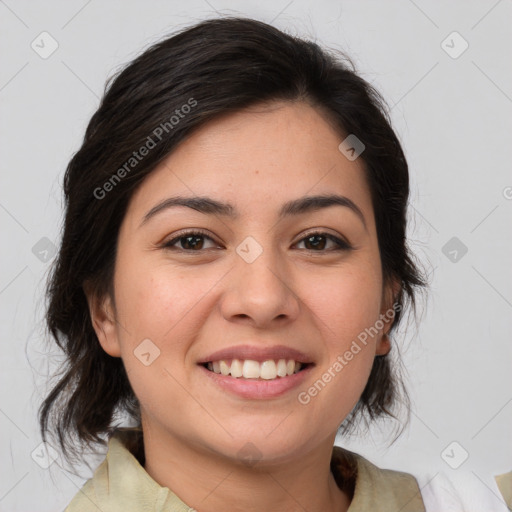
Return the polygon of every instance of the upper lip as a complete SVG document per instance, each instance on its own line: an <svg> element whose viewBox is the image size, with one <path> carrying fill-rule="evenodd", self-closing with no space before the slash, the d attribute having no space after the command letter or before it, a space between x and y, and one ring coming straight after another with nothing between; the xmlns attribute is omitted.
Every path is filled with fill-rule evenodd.
<svg viewBox="0 0 512 512"><path fill-rule="evenodd" d="M252 360L262 362L269 360L277 360L282 359L289 360L291 359L297 362L304 363L309 363L313 362L312 357L296 349L282 345L278 345L270 347L266 347L250 345L238 345L219 350L199 360L197 364L202 364L215 361L239 359L240 360Z"/></svg>

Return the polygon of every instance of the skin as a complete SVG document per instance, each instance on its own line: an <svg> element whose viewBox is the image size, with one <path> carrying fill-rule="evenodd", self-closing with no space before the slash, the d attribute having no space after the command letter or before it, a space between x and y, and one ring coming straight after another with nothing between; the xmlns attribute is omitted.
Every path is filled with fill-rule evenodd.
<svg viewBox="0 0 512 512"><path fill-rule="evenodd" d="M375 355L385 354L391 349L386 334L391 326L390 322L305 406L297 400L298 392L306 390L346 351L361 332L373 325L391 307L395 289L384 288L373 209L361 158L351 162L337 149L343 137L316 108L302 102L261 105L216 119L195 132L147 177L131 200L119 234L114 280L115 300L88 296L92 321L103 349L112 356L122 358L134 391L140 402L146 458L145 470L156 482L173 490L186 504L202 512L229 509L233 511L280 510L343 511L349 508L350 500L337 486L328 466L337 429L357 402L367 382ZM284 345L312 354L315 364L305 384L280 397L264 400L251 400L229 395L203 375L197 360L219 349L246 343L263 346ZM145 214L161 201L175 195L209 197L232 204L240 213L237 219L201 213L183 206L161 211L141 226ZM350 208L335 206L279 220L276 215L283 203L300 197L335 193L349 197L363 213L365 224ZM178 240L174 249L161 247L186 228L206 229L211 237L200 239L199 251ZM336 250L336 243L320 238L326 245L317 249L304 238L313 231L328 233L351 243L353 250ZM248 236L254 237L264 252L250 264L237 254L236 247ZM149 366L143 365L133 352L148 337L161 353ZM238 453L249 441L257 448L259 461L252 465L245 463Z"/></svg>

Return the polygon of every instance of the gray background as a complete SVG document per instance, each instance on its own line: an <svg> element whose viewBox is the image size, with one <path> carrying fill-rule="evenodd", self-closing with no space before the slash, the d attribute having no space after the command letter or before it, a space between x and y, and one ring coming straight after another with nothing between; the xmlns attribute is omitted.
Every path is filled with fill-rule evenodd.
<svg viewBox="0 0 512 512"><path fill-rule="evenodd" d="M511 252L512 175L510 171L512 119L511 31L512 5L511 0L434 2L416 0L370 1L261 1L189 0L185 10L179 1L56 1L36 2L0 0L0 39L3 51L0 72L0 162L1 166L0 221L2 232L0 290L1 337L2 343L0 429L0 511L62 510L91 472L85 465L79 477L60 467L60 458L44 470L48 457L41 449L35 412L46 391L47 376L55 369L59 354L41 343L44 280L52 258L52 245L58 243L62 216L61 179L68 160L79 147L85 126L98 104L107 77L149 45L178 28L221 14L239 14L255 17L302 36L317 39L321 44L347 51L355 61L362 76L378 87L392 108L393 123L408 157L412 178L410 244L429 273L432 285L416 325L413 320L400 345L413 404L410 426L390 448L391 425L376 426L364 437L338 441L380 465L435 479L441 472L451 477L462 475L483 493L493 492L492 475L512 470L512 355L511 332L512 292ZM59 46L53 54L47 55L54 39Z"/></svg>

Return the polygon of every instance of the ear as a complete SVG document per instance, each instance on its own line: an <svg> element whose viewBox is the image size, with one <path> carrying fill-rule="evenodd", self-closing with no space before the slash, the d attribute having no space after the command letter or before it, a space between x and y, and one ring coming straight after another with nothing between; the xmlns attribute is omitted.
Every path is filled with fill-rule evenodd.
<svg viewBox="0 0 512 512"><path fill-rule="evenodd" d="M121 357L121 351L116 327L115 312L110 295L108 293L103 297L99 297L90 283L84 283L83 287L88 303L91 321L100 344L105 352L113 357Z"/></svg>
<svg viewBox="0 0 512 512"><path fill-rule="evenodd" d="M384 326L382 334L376 345L376 355L384 355L388 354L391 348L391 345L389 337L389 331L390 331L394 321L395 312L394 305L400 291L401 285L397 279L393 279L389 284L384 287L382 299L382 307L380 313L380 319L384 322Z"/></svg>

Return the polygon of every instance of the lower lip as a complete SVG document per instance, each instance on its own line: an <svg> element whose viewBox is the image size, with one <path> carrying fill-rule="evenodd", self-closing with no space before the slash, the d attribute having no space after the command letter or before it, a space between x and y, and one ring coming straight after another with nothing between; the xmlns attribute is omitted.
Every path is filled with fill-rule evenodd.
<svg viewBox="0 0 512 512"><path fill-rule="evenodd" d="M273 380L236 378L215 373L209 370L200 364L199 368L216 384L226 391L243 398L250 399L266 399L280 397L295 388L301 385L308 375L313 365L309 365L304 369L295 374L285 377L279 377Z"/></svg>

